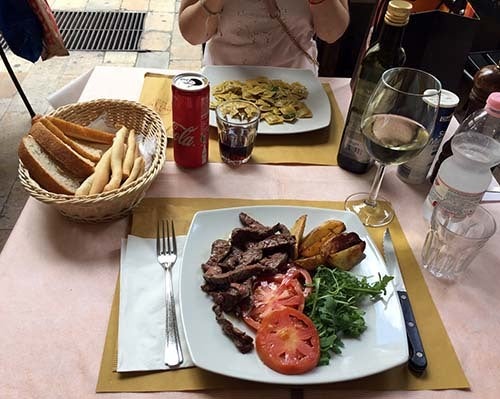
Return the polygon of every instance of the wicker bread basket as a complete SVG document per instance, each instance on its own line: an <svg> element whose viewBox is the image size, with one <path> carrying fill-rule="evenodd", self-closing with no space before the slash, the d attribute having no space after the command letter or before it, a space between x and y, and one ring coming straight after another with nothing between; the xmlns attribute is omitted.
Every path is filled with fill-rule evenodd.
<svg viewBox="0 0 500 399"><path fill-rule="evenodd" d="M50 115L75 123L83 125L88 125L104 114L107 122L110 126L125 126L130 129L135 129L136 133L156 141L150 164L144 174L132 183L118 189L99 194L77 197L71 195L55 194L47 191L40 187L31 177L20 160L18 169L20 181L31 196L40 201L53 206L63 215L76 221L95 223L108 221L125 216L141 201L150 185L162 168L166 157L167 135L161 120L157 113L143 105L132 101L103 99L63 106L53 111Z"/></svg>

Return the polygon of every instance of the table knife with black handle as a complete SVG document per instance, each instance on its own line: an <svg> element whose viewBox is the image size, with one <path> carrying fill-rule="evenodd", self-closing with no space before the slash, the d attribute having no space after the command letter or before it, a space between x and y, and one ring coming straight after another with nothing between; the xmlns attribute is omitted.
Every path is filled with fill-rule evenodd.
<svg viewBox="0 0 500 399"><path fill-rule="evenodd" d="M410 370L417 374L422 374L425 370L427 366L427 361L422 342L414 316L409 298L405 286L389 229L386 229L383 239L383 246L384 256L389 272L394 278L393 280L401 306L405 323L409 347L409 355L408 366Z"/></svg>

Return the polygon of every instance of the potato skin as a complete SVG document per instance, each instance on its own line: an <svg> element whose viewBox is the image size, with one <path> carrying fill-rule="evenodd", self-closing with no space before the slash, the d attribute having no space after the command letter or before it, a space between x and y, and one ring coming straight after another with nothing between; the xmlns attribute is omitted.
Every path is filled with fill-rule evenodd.
<svg viewBox="0 0 500 399"><path fill-rule="evenodd" d="M346 228L345 224L341 221L333 219L324 222L310 231L303 239L301 244L299 247L299 255L307 257L318 253L317 247L322 245L320 241L326 237L342 233ZM307 249L312 246L313 248Z"/></svg>
<svg viewBox="0 0 500 399"><path fill-rule="evenodd" d="M337 252L331 253L326 257L326 261L329 266L336 267L346 271L350 270L358 263L362 260L364 256L365 242L361 240L361 242L341 251Z"/></svg>
<svg viewBox="0 0 500 399"><path fill-rule="evenodd" d="M344 250L361 242L362 242L358 235L352 231L348 233L343 233L332 237L321 246L321 252L325 258L328 254L332 253L336 253Z"/></svg>
<svg viewBox="0 0 500 399"><path fill-rule="evenodd" d="M328 220L314 229L303 239L299 249L298 257L295 259L295 264L308 270L314 270L320 265L325 265L339 268L343 270L349 270L363 259L366 243L354 232L345 232L346 227L342 222L335 220Z"/></svg>
<svg viewBox="0 0 500 399"><path fill-rule="evenodd" d="M325 260L323 256L320 254L317 255L305 258L295 259L294 264L309 271L314 270L319 266L325 264Z"/></svg>

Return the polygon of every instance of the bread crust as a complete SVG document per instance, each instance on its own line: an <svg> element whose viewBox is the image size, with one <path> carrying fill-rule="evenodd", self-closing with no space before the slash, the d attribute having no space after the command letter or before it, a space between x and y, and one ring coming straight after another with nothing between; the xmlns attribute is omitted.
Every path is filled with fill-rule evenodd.
<svg viewBox="0 0 500 399"><path fill-rule="evenodd" d="M49 130L40 122L36 122L30 130L30 134L45 151L52 156L55 161L74 176L85 178L94 172L94 166L91 161L83 157L75 151Z"/></svg>
<svg viewBox="0 0 500 399"><path fill-rule="evenodd" d="M71 137L93 142L108 144L112 144L115 135L112 133L102 131L90 128L83 126L70 122L64 120L56 117L51 116L47 116L48 119L61 130L65 134Z"/></svg>
<svg viewBox="0 0 500 399"><path fill-rule="evenodd" d="M36 144L36 141L30 136L24 136L21 141L18 150L18 154L19 158L33 179L44 189L52 193L61 194L73 195L78 187L76 179L74 179L75 183L75 187L70 187L60 182L48 172L45 168L32 152L28 149L30 139Z"/></svg>
<svg viewBox="0 0 500 399"><path fill-rule="evenodd" d="M83 146L79 143L67 136L55 125L47 118L40 118L38 121L40 122L49 130L62 141L82 156L96 163L100 158L99 150L89 151Z"/></svg>

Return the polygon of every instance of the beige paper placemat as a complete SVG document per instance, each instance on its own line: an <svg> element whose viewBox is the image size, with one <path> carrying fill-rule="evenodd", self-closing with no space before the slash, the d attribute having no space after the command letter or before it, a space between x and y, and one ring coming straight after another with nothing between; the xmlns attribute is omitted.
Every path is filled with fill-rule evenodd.
<svg viewBox="0 0 500 399"><path fill-rule="evenodd" d="M323 165L337 165L337 155L344 124L344 120L329 84L323 84L331 105L331 121L329 126L319 130L299 134L273 135L262 134L257 136L256 142L250 162L265 164L284 164L289 163ZM157 111L162 119L167 130L167 134L172 138L171 91L171 76L158 74L146 73L139 101ZM210 127L209 162L222 162L219 153L216 128ZM167 150L167 160L173 160L173 152L170 140Z"/></svg>
<svg viewBox="0 0 500 399"><path fill-rule="evenodd" d="M393 390L467 389L469 385L429 292L421 271L396 217L390 226L401 267L428 358L428 368L424 376L416 377L403 365L378 374L354 381L307 387L307 389L348 389ZM112 307L96 392L129 392L174 391L226 388L236 389L255 388L269 388L273 386L243 381L215 374L196 368L149 373L116 373L119 288L117 284ZM155 237L156 220L160 216L175 219L177 234L186 234L195 212L202 210L253 205L285 205L319 207L333 209L342 209L342 202L301 201L297 200L255 200L227 199L149 198L143 200L133 214L131 234L146 237ZM370 235L380 248L384 229L369 228Z"/></svg>
<svg viewBox="0 0 500 399"><path fill-rule="evenodd" d="M171 86L172 80L172 76L168 75L152 73L145 73L144 80L139 102L151 108L157 112L162 120L166 130L168 137L172 137L172 90Z"/></svg>

